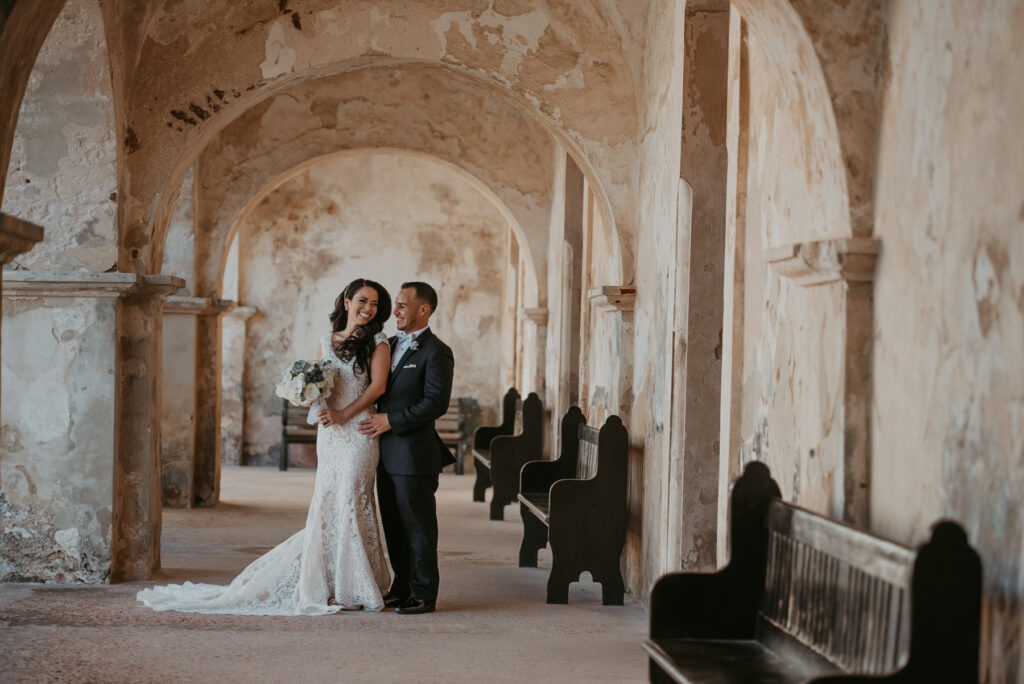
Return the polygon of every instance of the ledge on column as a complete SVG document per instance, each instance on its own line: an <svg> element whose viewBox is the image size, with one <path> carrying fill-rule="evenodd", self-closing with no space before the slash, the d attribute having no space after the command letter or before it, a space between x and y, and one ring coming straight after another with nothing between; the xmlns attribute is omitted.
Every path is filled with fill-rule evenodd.
<svg viewBox="0 0 1024 684"><path fill-rule="evenodd" d="M0 264L5 264L11 261L15 257L28 251L36 244L42 241L44 236L44 228L20 218L7 214L0 213Z"/></svg>
<svg viewBox="0 0 1024 684"><path fill-rule="evenodd" d="M636 286L604 286L588 291L588 297L597 309L601 311L633 311L636 294Z"/></svg>
<svg viewBox="0 0 1024 684"><path fill-rule="evenodd" d="M874 238L843 238L790 244L766 250L765 258L775 273L790 279L799 286L812 286L836 282L871 282L874 278L875 266L881 247L880 241Z"/></svg>
<svg viewBox="0 0 1024 684"><path fill-rule="evenodd" d="M225 299L179 296L170 296L165 302L163 310L164 314L207 315L214 315L227 314L236 308L237 302Z"/></svg>
<svg viewBox="0 0 1024 684"><path fill-rule="evenodd" d="M134 297L156 297L167 296L184 286L185 281L177 276L154 275L141 275L128 273L50 272L30 271L11 271L4 274L4 297L21 298L47 297L90 298L111 299L129 296Z"/></svg>
<svg viewBox="0 0 1024 684"><path fill-rule="evenodd" d="M246 321L259 310L254 307L240 305L235 302L236 306L227 313L229 318L243 321Z"/></svg>
<svg viewBox="0 0 1024 684"><path fill-rule="evenodd" d="M518 318L529 321L539 327L546 326L548 321L548 309L545 307L537 307L535 308L522 308L518 309L517 314Z"/></svg>

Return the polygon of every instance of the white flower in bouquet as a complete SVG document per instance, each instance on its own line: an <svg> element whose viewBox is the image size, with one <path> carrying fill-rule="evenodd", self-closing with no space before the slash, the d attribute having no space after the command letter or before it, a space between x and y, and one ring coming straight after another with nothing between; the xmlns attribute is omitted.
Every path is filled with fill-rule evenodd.
<svg viewBox="0 0 1024 684"><path fill-rule="evenodd" d="M329 395L330 390L334 384L336 370L331 364L327 363L300 360L295 362L283 373L281 381L275 387L276 394L297 406L309 406L315 401Z"/></svg>

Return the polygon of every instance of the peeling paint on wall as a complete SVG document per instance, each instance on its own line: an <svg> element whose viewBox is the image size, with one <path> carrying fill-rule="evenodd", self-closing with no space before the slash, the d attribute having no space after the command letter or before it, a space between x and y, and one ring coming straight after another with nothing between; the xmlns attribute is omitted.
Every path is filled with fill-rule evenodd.
<svg viewBox="0 0 1024 684"><path fill-rule="evenodd" d="M244 460L251 464L276 464L279 452L281 400L272 391L282 369L296 358L312 358L320 336L329 331L327 319L338 293L356 276L380 281L394 297L402 281L421 278L437 287L440 303L430 327L453 348L456 360L454 396L470 396L485 406L497 406L502 390L498 382L502 253L508 225L485 197L447 169L423 158L389 154L362 154L329 160L301 172L273 191L246 219L239 233L240 302L259 311L249 321L244 347L224 352L245 357L245 419Z"/></svg>

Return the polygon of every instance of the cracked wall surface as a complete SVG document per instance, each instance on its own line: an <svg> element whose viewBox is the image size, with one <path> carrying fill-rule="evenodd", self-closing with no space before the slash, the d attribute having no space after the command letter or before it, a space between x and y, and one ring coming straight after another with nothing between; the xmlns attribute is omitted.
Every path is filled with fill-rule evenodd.
<svg viewBox="0 0 1024 684"><path fill-rule="evenodd" d="M327 318L340 291L353 279L363 276L382 283L394 298L402 281L420 278L434 285L441 301L430 327L453 348L456 361L453 395L475 397L483 406L496 406L503 388L498 385L501 283L505 237L508 226L493 204L458 175L426 157L391 154L354 154L330 160L299 173L272 192L246 217L239 233L239 301L258 310L248 322L244 348L225 349L225 354L245 357L245 399L244 460L251 464L276 464L279 452L281 401L272 390L282 371L296 358L313 358L320 337L330 330ZM393 322L385 330L393 334Z"/></svg>
<svg viewBox="0 0 1024 684"><path fill-rule="evenodd" d="M106 299L5 298L3 310L2 411L2 491L0 495L0 560L0 581L103 582L109 574L113 493L112 463L114 443L114 349L112 343L115 300Z"/></svg>
<svg viewBox="0 0 1024 684"><path fill-rule="evenodd" d="M924 540L928 524L943 516L962 522L982 558L984 574L982 682L1016 682L1023 678L1021 633L1024 596L1024 509L1021 502L1024 478L1024 261L1024 142L1006 127L1024 108L1024 91L1014 86L1024 73L1024 7L1019 3L943 4L895 3L889 13L890 76L884 93L875 220L883 246L875 295L875 400L873 416L872 520L881 533L915 543Z"/></svg>
<svg viewBox="0 0 1024 684"><path fill-rule="evenodd" d="M117 216L116 137L114 131L114 107L108 56L100 10L96 0L70 0L57 18L32 71L22 103L12 149L3 200L3 211L46 227L44 241L5 268L45 271L83 271L102 272L117 264Z"/></svg>

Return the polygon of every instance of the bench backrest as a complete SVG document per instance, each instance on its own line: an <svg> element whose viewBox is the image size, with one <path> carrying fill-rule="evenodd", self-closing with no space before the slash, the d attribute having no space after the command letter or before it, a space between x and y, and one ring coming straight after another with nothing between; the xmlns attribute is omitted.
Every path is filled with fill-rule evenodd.
<svg viewBox="0 0 1024 684"><path fill-rule="evenodd" d="M578 449L576 465L576 479L590 479L596 476L598 467L598 458L599 430L584 424L580 424L578 430Z"/></svg>
<svg viewBox="0 0 1024 684"><path fill-rule="evenodd" d="M449 403L448 411L442 416L435 421L435 429L439 432L460 432L463 427L464 419L461 402L459 398L452 398Z"/></svg>
<svg viewBox="0 0 1024 684"><path fill-rule="evenodd" d="M868 674L881 674L897 668L907 659L909 647L909 590L916 553L910 549L838 522L776 500L770 506L767 568L761 618L803 644L846 671Z"/></svg>
<svg viewBox="0 0 1024 684"><path fill-rule="evenodd" d="M316 425L310 426L305 422L309 411L309 407L295 406L289 405L286 406L284 417L284 425L295 426L310 427L316 429Z"/></svg>

